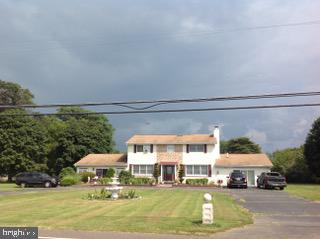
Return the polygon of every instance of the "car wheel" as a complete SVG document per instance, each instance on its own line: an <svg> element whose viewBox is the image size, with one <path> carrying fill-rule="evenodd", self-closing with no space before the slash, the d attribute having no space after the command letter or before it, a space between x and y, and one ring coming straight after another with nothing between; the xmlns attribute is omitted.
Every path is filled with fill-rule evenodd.
<svg viewBox="0 0 320 239"><path fill-rule="evenodd" d="M280 187L280 190L284 190L284 188L282 187Z"/></svg>
<svg viewBox="0 0 320 239"><path fill-rule="evenodd" d="M27 186L25 182L21 182L20 185L21 188L25 188Z"/></svg>
<svg viewBox="0 0 320 239"><path fill-rule="evenodd" d="M44 183L44 187L47 188L51 187L51 183L48 181Z"/></svg>

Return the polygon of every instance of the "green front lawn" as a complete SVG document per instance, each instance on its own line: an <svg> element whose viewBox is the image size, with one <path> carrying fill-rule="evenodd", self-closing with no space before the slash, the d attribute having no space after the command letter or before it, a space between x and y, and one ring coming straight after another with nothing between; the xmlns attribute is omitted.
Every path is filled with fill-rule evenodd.
<svg viewBox="0 0 320 239"><path fill-rule="evenodd" d="M16 191L21 190L21 188L14 183L0 183L0 192L3 191L1 192Z"/></svg>
<svg viewBox="0 0 320 239"><path fill-rule="evenodd" d="M289 193L296 196L305 198L306 199L316 201L320 201L320 185L314 184L289 184L286 188L285 190Z"/></svg>
<svg viewBox="0 0 320 239"><path fill-rule="evenodd" d="M230 196L219 193L214 193L214 205L215 221L214 225L201 225L201 214L203 199L203 192L178 189L171 190L151 189L141 189L136 191L143 199L131 200L105 201L91 201L82 198L89 192L93 192L93 190L87 191L40 192L0 197L0 225L5 226L38 226L44 228L54 228L84 230L143 232L166 233L176 233L183 234L187 233L198 234L208 234L252 223L252 215L237 204Z"/></svg>

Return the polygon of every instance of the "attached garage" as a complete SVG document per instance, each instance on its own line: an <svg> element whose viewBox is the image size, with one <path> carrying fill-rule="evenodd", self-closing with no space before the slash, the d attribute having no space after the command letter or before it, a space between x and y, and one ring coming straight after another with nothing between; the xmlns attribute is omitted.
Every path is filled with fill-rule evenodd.
<svg viewBox="0 0 320 239"><path fill-rule="evenodd" d="M242 171L246 175L248 186L256 186L256 181L259 175L263 172L270 172L272 165L273 167L272 163L266 154L221 154L219 159L217 160L215 165L213 174L216 182L220 181L222 186L226 186L228 178L227 178L232 171L237 170Z"/></svg>
<svg viewBox="0 0 320 239"><path fill-rule="evenodd" d="M117 176L122 170L127 170L127 155L125 154L89 154L74 164L76 168L78 173L83 172L91 172L95 173L98 177L102 177L106 175L106 173L109 168L113 168Z"/></svg>

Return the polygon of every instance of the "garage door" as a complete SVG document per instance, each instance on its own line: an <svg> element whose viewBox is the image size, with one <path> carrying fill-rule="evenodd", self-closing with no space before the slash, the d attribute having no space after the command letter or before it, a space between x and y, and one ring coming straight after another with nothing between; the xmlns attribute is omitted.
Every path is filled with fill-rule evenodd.
<svg viewBox="0 0 320 239"><path fill-rule="evenodd" d="M243 173L246 175L247 181L248 186L255 186L255 174L254 170L243 170Z"/></svg>

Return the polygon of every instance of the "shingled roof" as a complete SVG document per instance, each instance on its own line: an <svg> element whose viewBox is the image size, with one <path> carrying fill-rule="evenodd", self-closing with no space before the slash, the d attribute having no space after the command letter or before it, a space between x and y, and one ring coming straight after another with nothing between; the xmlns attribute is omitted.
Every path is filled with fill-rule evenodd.
<svg viewBox="0 0 320 239"><path fill-rule="evenodd" d="M272 163L266 154L221 154L219 159L216 162L215 167L273 167Z"/></svg>
<svg viewBox="0 0 320 239"><path fill-rule="evenodd" d="M127 166L127 155L125 154L90 154L79 160L76 164L75 162L75 166Z"/></svg>
<svg viewBox="0 0 320 239"><path fill-rule="evenodd" d="M205 134L191 134L189 135L135 135L130 138L127 142L127 144L193 144L191 143L198 144L216 144L217 140L216 139L213 135Z"/></svg>

